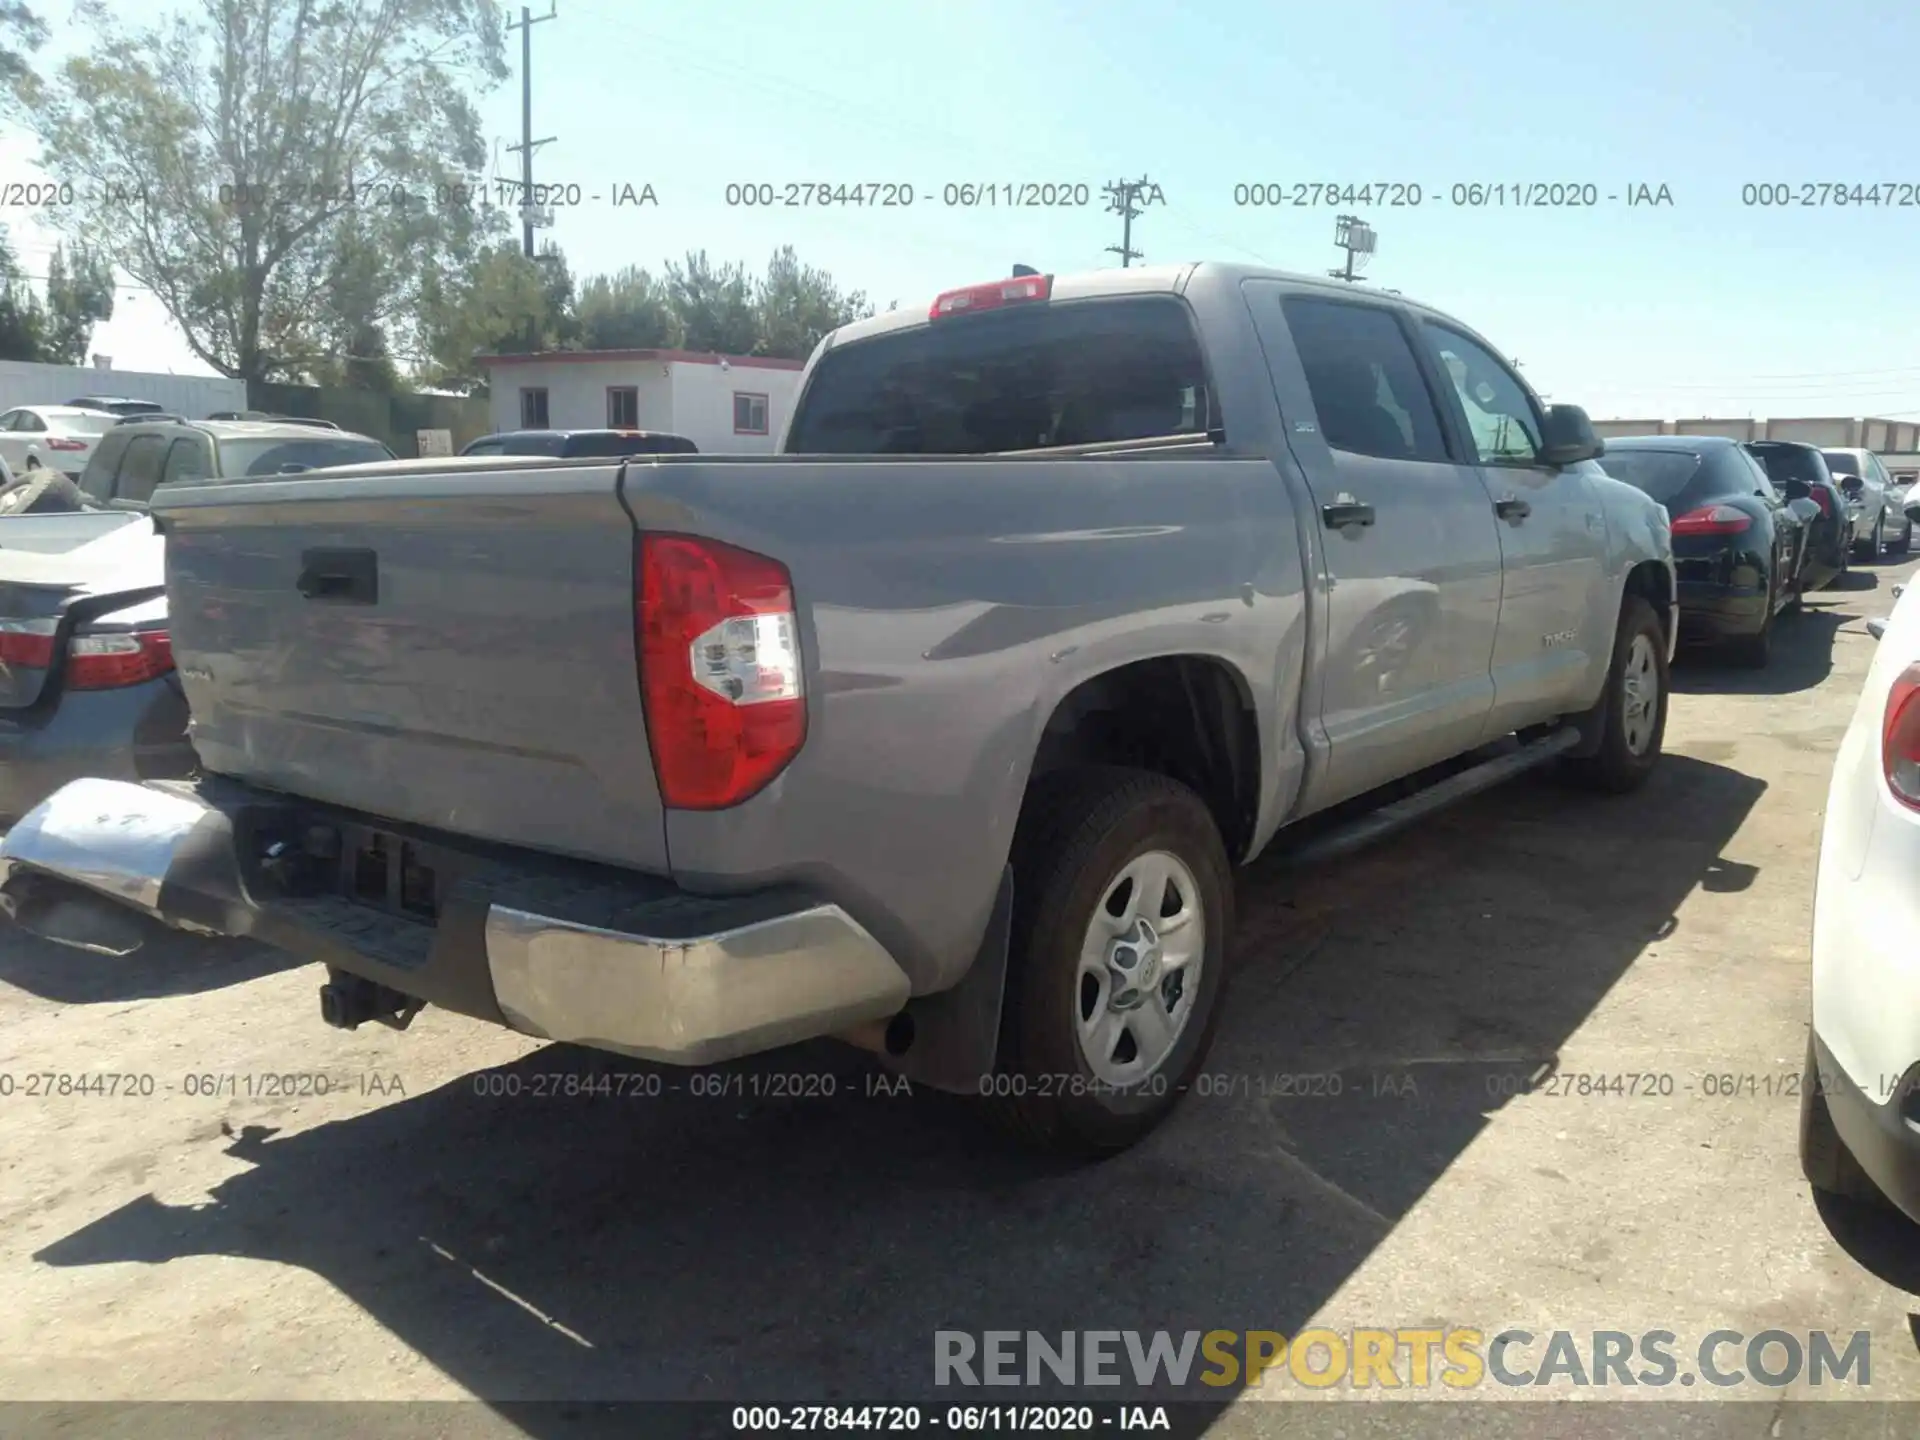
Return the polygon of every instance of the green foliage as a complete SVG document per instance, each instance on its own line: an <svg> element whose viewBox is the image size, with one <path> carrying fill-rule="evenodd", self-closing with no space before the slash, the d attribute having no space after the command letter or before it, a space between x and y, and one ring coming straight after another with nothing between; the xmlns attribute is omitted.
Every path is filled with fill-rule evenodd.
<svg viewBox="0 0 1920 1440"><path fill-rule="evenodd" d="M50 176L73 185L80 202L48 217L73 238L85 238L158 297L196 354L222 373L251 380L307 378L349 357L419 350L422 301L429 290L466 266L504 224L499 211L444 199L481 169L487 156L470 90L505 78L500 11L490 0L200 0L199 8L141 30L95 5L84 6L93 39L32 97L30 116Z"/></svg>
<svg viewBox="0 0 1920 1440"><path fill-rule="evenodd" d="M569 347L578 341L579 323L573 314L571 277L563 256L550 246L535 260L526 259L518 243L502 242L484 251L463 273L443 279L437 277L424 294L425 361L419 378L436 388L472 391L484 383L485 372L475 359L485 354L524 353Z"/></svg>
<svg viewBox="0 0 1920 1440"><path fill-rule="evenodd" d="M610 276L593 276L584 283L576 308L583 348L595 350L643 348L684 348L685 329L665 282L642 268L629 266Z"/></svg>
<svg viewBox="0 0 1920 1440"><path fill-rule="evenodd" d="M13 113L37 88L37 81L28 59L48 38L48 27L30 7L18 0L0 0L0 112Z"/></svg>
<svg viewBox="0 0 1920 1440"><path fill-rule="evenodd" d="M0 231L0 360L40 361L45 337L46 321L45 311L28 282L22 277L14 252Z"/></svg>
<svg viewBox="0 0 1920 1440"><path fill-rule="evenodd" d="M87 246L80 245L69 256L64 246L57 246L50 261L47 276L46 318L40 358L47 363L78 366L86 363L94 326L111 318L114 312L115 282L112 264Z"/></svg>
<svg viewBox="0 0 1920 1440"><path fill-rule="evenodd" d="M791 359L807 359L821 338L834 329L874 313L863 291L843 294L826 271L801 264L790 245L775 252L757 288L755 300L756 348L752 353Z"/></svg>

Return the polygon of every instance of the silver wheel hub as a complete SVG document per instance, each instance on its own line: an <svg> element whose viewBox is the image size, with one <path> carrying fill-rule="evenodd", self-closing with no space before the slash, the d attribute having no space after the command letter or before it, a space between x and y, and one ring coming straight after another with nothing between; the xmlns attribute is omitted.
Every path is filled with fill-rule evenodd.
<svg viewBox="0 0 1920 1440"><path fill-rule="evenodd" d="M1637 756L1644 754L1651 742L1658 714L1659 696L1659 675L1652 642L1643 632L1633 636L1622 672L1622 719L1623 738L1629 752Z"/></svg>
<svg viewBox="0 0 1920 1440"><path fill-rule="evenodd" d="M1108 883L1086 929L1076 980L1075 1011L1077 1037L1083 1059L1098 1081L1116 1087L1135 1085L1156 1071L1174 1050L1194 1011L1206 946L1206 921L1197 881L1188 866L1171 852L1153 851L1130 860Z"/></svg>

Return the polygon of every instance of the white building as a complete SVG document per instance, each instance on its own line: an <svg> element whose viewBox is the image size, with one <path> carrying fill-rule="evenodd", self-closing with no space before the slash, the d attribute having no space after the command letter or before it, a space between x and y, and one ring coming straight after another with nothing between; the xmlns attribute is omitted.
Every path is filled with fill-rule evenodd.
<svg viewBox="0 0 1920 1440"><path fill-rule="evenodd" d="M663 349L560 351L480 357L488 373L493 430L633 428L674 433L690 438L702 453L772 453L778 445L797 393L803 361L722 355Z"/></svg>

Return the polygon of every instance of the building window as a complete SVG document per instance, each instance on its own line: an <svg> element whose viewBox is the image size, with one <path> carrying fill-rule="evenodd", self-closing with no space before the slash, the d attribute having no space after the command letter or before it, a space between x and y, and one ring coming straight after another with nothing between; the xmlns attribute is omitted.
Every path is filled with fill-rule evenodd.
<svg viewBox="0 0 1920 1440"><path fill-rule="evenodd" d="M607 401L608 427L616 429L638 429L638 397L637 386L607 387Z"/></svg>
<svg viewBox="0 0 1920 1440"><path fill-rule="evenodd" d="M548 390L544 387L523 387L520 392L521 407L521 427L529 429L549 429Z"/></svg>
<svg viewBox="0 0 1920 1440"><path fill-rule="evenodd" d="M733 397L734 415L734 434L766 436L769 432L768 417L768 396L763 393L735 392Z"/></svg>

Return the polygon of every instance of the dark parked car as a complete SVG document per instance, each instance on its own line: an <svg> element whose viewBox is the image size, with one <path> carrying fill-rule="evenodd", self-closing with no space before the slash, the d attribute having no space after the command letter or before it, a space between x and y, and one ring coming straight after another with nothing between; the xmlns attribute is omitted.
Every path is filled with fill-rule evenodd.
<svg viewBox="0 0 1920 1440"><path fill-rule="evenodd" d="M683 436L661 432L609 429L577 430L523 430L496 433L475 439L460 451L461 456L500 455L540 455L560 457L594 456L599 457L636 454L698 454L695 443Z"/></svg>
<svg viewBox="0 0 1920 1440"><path fill-rule="evenodd" d="M1681 641L1722 646L1744 663L1762 667L1769 660L1775 616L1800 604L1810 522L1818 516L1813 503L1804 501L1797 507L1777 491L1759 462L1734 440L1711 436L1660 435L1608 439L1601 463L1609 474L1642 490L1668 510L1678 588Z"/></svg>
<svg viewBox="0 0 1920 1440"><path fill-rule="evenodd" d="M76 777L177 778L192 774L196 761L186 733L189 712L172 659L164 582L164 544L145 517L57 555L10 550L0 555L0 776L0 820L10 822Z"/></svg>
<svg viewBox="0 0 1920 1440"><path fill-rule="evenodd" d="M0 819L11 820L77 777L170 778L191 774L196 759L186 736L188 709L173 665L164 572L165 542L144 513L155 486L169 480L279 475L394 458L387 447L367 437L288 424L162 421L114 428L101 438L80 483L92 519L112 523L111 510L136 512L137 517L59 554L0 549ZM19 487L72 482L56 477L22 482Z"/></svg>
<svg viewBox="0 0 1920 1440"><path fill-rule="evenodd" d="M121 416L153 414L163 413L165 407L157 402L124 397L100 396L83 396L65 402L69 406L105 412Z"/></svg>
<svg viewBox="0 0 1920 1440"><path fill-rule="evenodd" d="M1809 591L1828 587L1848 570L1858 537L1854 530L1853 509L1817 446L1791 441L1754 441L1744 446L1762 465L1775 488L1786 500L1809 499L1816 504L1821 514L1810 523L1809 555L1803 576L1803 589Z"/></svg>

